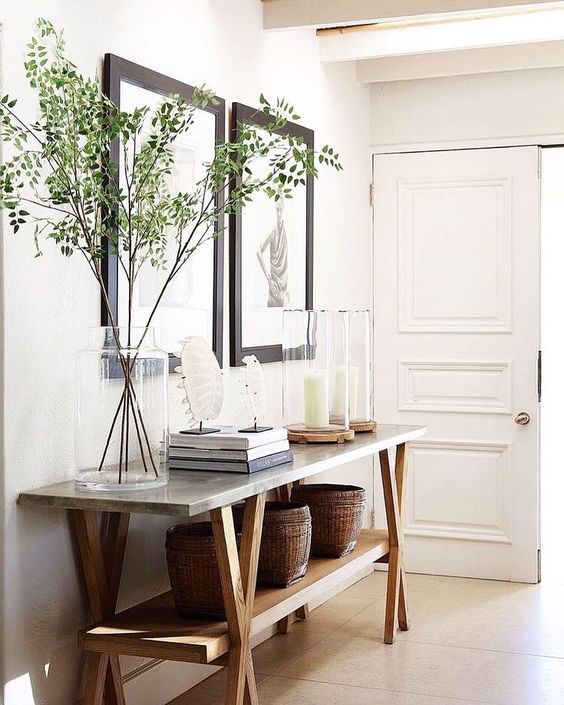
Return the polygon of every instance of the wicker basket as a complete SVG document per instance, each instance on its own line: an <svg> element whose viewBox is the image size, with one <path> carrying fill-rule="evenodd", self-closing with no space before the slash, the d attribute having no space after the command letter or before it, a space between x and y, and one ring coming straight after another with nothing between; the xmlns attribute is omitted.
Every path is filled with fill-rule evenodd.
<svg viewBox="0 0 564 705"><path fill-rule="evenodd" d="M312 524L309 508L304 503L290 502L267 502L265 508L258 567L257 582L266 585L287 587L303 579L306 573L311 544ZM242 527L244 505L237 505L233 507L235 524L238 530Z"/></svg>
<svg viewBox="0 0 564 705"><path fill-rule="evenodd" d="M174 525L167 530L165 545L169 576L175 604L178 614L182 616L225 619L225 612L211 522L200 522L198 523Z"/></svg>
<svg viewBox="0 0 564 705"><path fill-rule="evenodd" d="M294 487L292 493L292 500L306 503L310 508L312 519L312 539L311 554L320 556L339 557L346 555L354 549L360 533L366 501L366 494L363 488L347 485L325 484L308 484Z"/></svg>

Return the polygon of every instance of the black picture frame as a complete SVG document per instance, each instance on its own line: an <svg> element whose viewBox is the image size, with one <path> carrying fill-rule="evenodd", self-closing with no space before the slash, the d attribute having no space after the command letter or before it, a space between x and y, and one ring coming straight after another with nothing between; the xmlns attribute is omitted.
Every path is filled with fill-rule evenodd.
<svg viewBox="0 0 564 705"><path fill-rule="evenodd" d="M104 59L102 90L119 108L122 81L129 83L164 96L179 94L189 102L192 98L195 87L107 52ZM215 232L220 234L214 240L213 263L213 303L212 348L220 366L223 367L223 330L224 258L223 216L214 225ZM117 318L119 308L118 273L118 260L116 255L111 253L106 241L102 261L102 274L108 293L111 308ZM215 115L215 144L224 143L226 134L226 106L224 98L215 96L206 106L196 108ZM115 140L111 147L110 155L117 167L119 174L120 158L119 142ZM179 358L169 351L169 369L171 373L180 363ZM109 325L108 314L102 302L101 313L101 325ZM224 202L223 192L216 194L216 204L220 213Z"/></svg>
<svg viewBox="0 0 564 705"><path fill-rule="evenodd" d="M232 367L241 366L243 357L254 354L261 363L282 361L282 344L249 346L243 348L242 341L242 253L244 221L244 210L229 215L230 251L229 262L230 266L230 363ZM306 177L305 250L305 309L313 308L314 198L314 177L309 173ZM262 110L236 102L232 103L231 121L231 140L235 142L239 137L239 133L241 125L250 125L266 128L271 123L271 119ZM309 148L314 149L314 131L294 122L289 122L276 133L300 137ZM235 179L235 186L239 183Z"/></svg>

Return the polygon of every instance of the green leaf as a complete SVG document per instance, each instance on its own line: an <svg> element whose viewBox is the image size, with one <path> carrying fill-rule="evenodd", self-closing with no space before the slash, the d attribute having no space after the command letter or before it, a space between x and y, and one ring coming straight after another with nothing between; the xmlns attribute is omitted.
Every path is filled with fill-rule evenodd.
<svg viewBox="0 0 564 705"><path fill-rule="evenodd" d="M239 123L235 140L217 144L210 162L203 165L196 184L187 188L182 182L171 189L175 168L175 141L190 140L197 106L218 104L213 92L204 87L195 89L191 104L178 95L166 96L156 108L143 106L125 112L100 93L99 79L82 76L66 55L62 35L46 20L39 20L24 65L29 83L38 99L38 118L30 124L13 118L10 112L17 102L7 95L0 98L0 126L4 140L11 143L14 156L0 167L0 208L9 211L10 224L15 232L30 218L41 225L33 230L37 257L40 253L39 236L52 239L63 256L70 257L78 248L94 265L102 256L105 238L127 273L131 267L133 280L143 262L169 273L184 265L200 245L223 231L221 203L213 194L220 189L225 195L225 212L236 213L261 192L272 199L291 198L294 189L305 183L304 175L317 176L317 164L322 163L338 171L342 169L336 153L327 151L318 157L300 137L286 134L287 120L300 118L292 105L283 96L270 101L262 94L259 99L262 115L266 116L267 128ZM121 170L108 158L111 144L119 147ZM169 252L182 252L176 259Z"/></svg>

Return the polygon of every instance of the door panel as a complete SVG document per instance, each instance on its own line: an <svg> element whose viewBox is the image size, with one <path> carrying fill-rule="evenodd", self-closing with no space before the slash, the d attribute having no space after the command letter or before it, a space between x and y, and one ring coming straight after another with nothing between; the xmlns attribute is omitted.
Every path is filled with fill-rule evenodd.
<svg viewBox="0 0 564 705"><path fill-rule="evenodd" d="M536 370L539 333L539 202L538 149L534 147L378 155L374 157L375 314L375 416L380 421L428 425L429 435L411 447L405 514L407 570L412 571L533 582L537 581L538 518L538 426ZM519 411L529 412L532 421L524 427L513 421Z"/></svg>

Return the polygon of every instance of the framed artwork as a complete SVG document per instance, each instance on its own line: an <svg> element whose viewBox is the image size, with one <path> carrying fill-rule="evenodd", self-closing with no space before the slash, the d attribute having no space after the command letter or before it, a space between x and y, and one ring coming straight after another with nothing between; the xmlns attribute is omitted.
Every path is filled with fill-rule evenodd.
<svg viewBox="0 0 564 705"><path fill-rule="evenodd" d="M230 359L231 366L241 366L243 356L254 354L261 363L280 361L282 357L282 313L285 308L308 309L313 308L313 176L307 175L306 184L293 190L293 198L276 201L261 192L238 213L230 215ZM231 139L237 142L240 126L266 127L270 120L262 111L234 102L232 108ZM301 136L309 148L314 148L314 131L289 121L278 133ZM257 164L257 175L267 168L267 159L263 165Z"/></svg>
<svg viewBox="0 0 564 705"><path fill-rule="evenodd" d="M177 275L160 303L152 323L157 331L158 345L169 353L171 372L180 363L175 354L181 347L179 340L188 335L199 335L209 340L220 365L223 361L223 283L224 275L223 236L219 235L197 249ZM111 54L106 54L104 62L103 91L120 109L128 111L141 106L157 106L164 96L179 94L189 101L193 95L194 87ZM177 139L172 146L175 158L173 173L169 176L171 190L190 192L202 174L203 165L213 159L216 143L225 141L225 101L219 97L214 102L196 109L194 121L188 132ZM135 284L132 318L132 325L144 325L162 285L161 279L166 276L166 270L158 271L148 263L142 266ZM104 280L108 289L111 307L119 325L124 325L127 313L126 281L115 255L106 249L102 264ZM117 165L120 176L120 145L116 143L112 147L112 158ZM102 325L108 325L107 314L102 307ZM217 206L223 205L223 194L216 194ZM215 225L216 233L224 226L218 221ZM170 247L176 246L171 237Z"/></svg>

